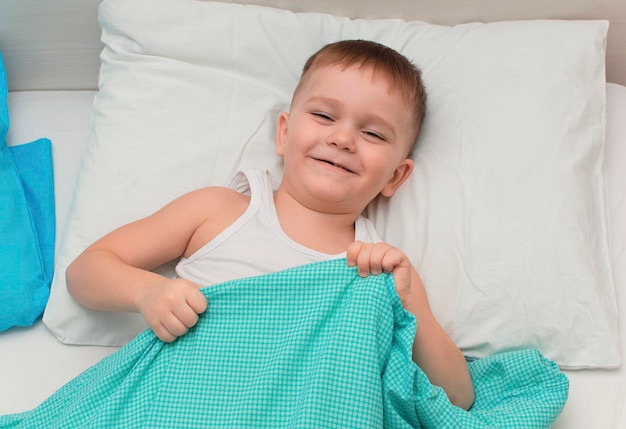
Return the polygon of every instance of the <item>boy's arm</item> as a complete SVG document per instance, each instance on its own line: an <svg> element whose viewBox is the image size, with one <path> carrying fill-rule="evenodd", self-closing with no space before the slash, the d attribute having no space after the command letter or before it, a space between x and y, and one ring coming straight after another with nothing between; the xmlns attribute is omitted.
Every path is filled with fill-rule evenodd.
<svg viewBox="0 0 626 429"><path fill-rule="evenodd" d="M437 322L430 308L424 286L418 274L404 253L385 243L364 243L356 240L348 249L347 256L349 265L358 267L359 275L364 276L385 272L393 274L397 292L405 309L412 313L416 318L418 328L413 347L413 359L435 385L442 387L453 404L468 410L474 402L474 392L466 361L458 348Z"/></svg>
<svg viewBox="0 0 626 429"><path fill-rule="evenodd" d="M217 231L228 222L229 210L224 208L234 206L226 201L231 191L218 188L206 188L180 197L152 215L124 226L103 237L85 250L67 269L66 276L68 291L80 303L95 310L140 312L154 333L164 341L172 341L183 334L198 321L198 315L207 309L206 297L198 290L198 285L183 279L170 279L149 271L160 265L178 258L187 251L195 233L202 227L204 232L203 237L210 237L212 227Z"/></svg>
<svg viewBox="0 0 626 429"><path fill-rule="evenodd" d="M150 271L129 265L113 251L98 246L86 250L68 268L66 274L68 290L75 300L88 308L104 311L119 311L140 312L149 326L160 339L166 342L170 342L183 335L197 322L199 314L206 310L207 304L206 300L195 284L182 279L169 279Z"/></svg>

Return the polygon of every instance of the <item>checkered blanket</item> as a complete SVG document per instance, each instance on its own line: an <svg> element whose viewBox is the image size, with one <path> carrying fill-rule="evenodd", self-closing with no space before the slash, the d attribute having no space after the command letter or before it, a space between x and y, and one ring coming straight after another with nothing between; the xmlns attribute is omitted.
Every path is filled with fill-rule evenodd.
<svg viewBox="0 0 626 429"><path fill-rule="evenodd" d="M469 412L451 405L442 389L431 385L425 375L411 360L411 348L416 327L414 318L402 308L390 275L371 276L363 280L343 259L308 265L260 277L237 280L203 289L210 303L208 311L188 334L172 343L161 343L151 331L144 332L120 350L89 369L63 387L37 408L28 412L0 417L0 427L39 428L298 428L525 428L548 428L559 414L567 398L568 381L555 365L536 351L523 351L497 355L469 363L476 393L476 403Z"/></svg>

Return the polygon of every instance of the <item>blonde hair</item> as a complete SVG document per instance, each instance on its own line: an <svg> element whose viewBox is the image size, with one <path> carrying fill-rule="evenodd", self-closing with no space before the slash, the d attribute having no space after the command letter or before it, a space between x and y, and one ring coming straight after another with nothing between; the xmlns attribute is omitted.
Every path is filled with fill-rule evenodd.
<svg viewBox="0 0 626 429"><path fill-rule="evenodd" d="M363 40L344 40L326 45L310 57L305 64L297 87L294 93L295 95L308 75L317 68L325 66L338 65L346 68L354 66L360 67L371 67L375 73L383 73L387 78L392 88L398 91L403 97L407 105L413 109L414 115L415 135L417 136L425 115L427 95L422 80L420 69L412 63L404 56L393 49L376 42Z"/></svg>

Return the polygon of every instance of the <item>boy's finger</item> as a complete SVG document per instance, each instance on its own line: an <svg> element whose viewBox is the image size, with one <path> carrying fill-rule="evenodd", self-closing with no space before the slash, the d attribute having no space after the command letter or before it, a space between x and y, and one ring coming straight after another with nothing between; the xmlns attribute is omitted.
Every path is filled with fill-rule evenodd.
<svg viewBox="0 0 626 429"><path fill-rule="evenodd" d="M163 323L160 323L159 326L153 327L153 331L155 334L161 341L166 342L172 342L176 340L177 336L173 335Z"/></svg>
<svg viewBox="0 0 626 429"><path fill-rule="evenodd" d="M404 255L402 252L395 248L389 248L382 258L381 261L382 268L384 272L389 273L391 272L402 262Z"/></svg>
<svg viewBox="0 0 626 429"><path fill-rule="evenodd" d="M176 314L172 313L163 321L163 324L169 333L176 338L185 335L188 331L188 327L184 323L184 322L180 320Z"/></svg>
<svg viewBox="0 0 626 429"><path fill-rule="evenodd" d="M356 261L358 269L359 275L362 277L367 277L371 272L371 257L373 245L369 243L364 243L361 247Z"/></svg>
<svg viewBox="0 0 626 429"><path fill-rule="evenodd" d="M370 254L370 270L372 274L377 275L381 274L386 269L384 264L386 256L390 252L390 247L386 245L382 244L373 244Z"/></svg>
<svg viewBox="0 0 626 429"><path fill-rule="evenodd" d="M200 314L206 311L208 306L208 302L205 296L198 289L194 289L188 294L187 299L187 304L194 310L196 314Z"/></svg>
<svg viewBox="0 0 626 429"><path fill-rule="evenodd" d="M194 309L188 305L185 304L173 309L173 312L175 316L185 327L189 328L195 325L199 318L198 313L196 313ZM177 332L171 332L175 334Z"/></svg>
<svg viewBox="0 0 626 429"><path fill-rule="evenodd" d="M356 266L357 264L357 258L364 243L362 241L358 240L351 243L346 252L346 256L348 265L351 266Z"/></svg>

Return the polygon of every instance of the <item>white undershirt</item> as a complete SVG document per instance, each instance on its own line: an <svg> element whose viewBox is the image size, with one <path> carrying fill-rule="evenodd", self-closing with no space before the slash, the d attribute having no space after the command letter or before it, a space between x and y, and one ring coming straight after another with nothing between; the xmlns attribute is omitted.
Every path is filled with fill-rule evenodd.
<svg viewBox="0 0 626 429"><path fill-rule="evenodd" d="M177 275L202 286L207 286L235 279L265 274L309 263L345 257L345 252L333 255L320 252L306 247L292 240L281 228L276 211L273 198L274 192L273 180L269 172L258 170L248 170L237 174L229 186L239 192L251 195L250 203L245 212L237 220L188 258L182 258L176 266ZM379 241L373 224L361 215L355 223L355 239L367 242Z"/></svg>

